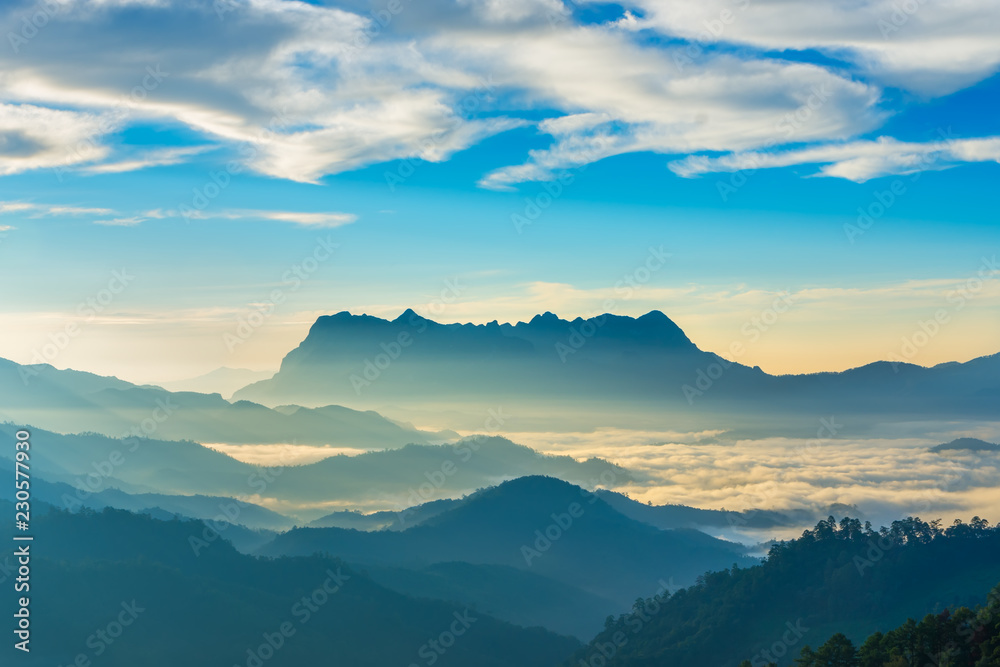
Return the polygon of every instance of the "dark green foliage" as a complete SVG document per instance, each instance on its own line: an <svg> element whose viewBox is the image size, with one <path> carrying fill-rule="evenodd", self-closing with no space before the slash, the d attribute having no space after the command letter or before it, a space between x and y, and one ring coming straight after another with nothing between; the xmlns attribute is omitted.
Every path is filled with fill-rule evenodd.
<svg viewBox="0 0 1000 667"><path fill-rule="evenodd" d="M816 651L805 646L795 664L804 667L991 667L1000 665L1000 585L990 593L987 605L973 609L961 607L953 611L947 609L939 613L926 615L920 623L910 619L897 628L887 632L874 632L857 650L842 632L836 634Z"/></svg>
<svg viewBox="0 0 1000 667"><path fill-rule="evenodd" d="M770 662L787 666L806 644L843 632L807 656L807 665L854 665L852 647L874 631L892 629L908 617L981 602L984 594L1000 581L1000 532L977 517L969 524L958 523L946 529L911 517L877 531L850 518L838 523L831 517L793 541L776 544L763 564L749 568L734 568L704 575L697 586L673 594L641 628L628 616L610 619L605 630L565 665L578 666L603 664L609 667L684 667L691 665L734 667L746 658L751 667L766 667ZM881 663L859 663L867 667Z"/></svg>
<svg viewBox="0 0 1000 667"><path fill-rule="evenodd" d="M15 653L9 641L0 651L0 665L71 665L81 653L96 667L168 667L235 666L298 667L304 665L350 665L354 667L401 667L429 664L419 653L422 647L450 630L465 607L413 598L387 590L334 558L318 555L296 558L259 559L243 555L219 538L195 554L190 538L205 536L205 525L197 521L160 521L118 510L86 511L76 514L57 511L35 521L32 569L32 654ZM537 628L523 630L471 609L474 620L434 662L437 666L549 667L568 656L580 643ZM143 611L111 642L105 642L95 633L107 629L132 602ZM247 652L256 651L286 623L294 631L269 658L257 663ZM7 618L11 596L4 596L1 610ZM0 564L11 554L0 552ZM310 598L315 609L301 601Z"/></svg>

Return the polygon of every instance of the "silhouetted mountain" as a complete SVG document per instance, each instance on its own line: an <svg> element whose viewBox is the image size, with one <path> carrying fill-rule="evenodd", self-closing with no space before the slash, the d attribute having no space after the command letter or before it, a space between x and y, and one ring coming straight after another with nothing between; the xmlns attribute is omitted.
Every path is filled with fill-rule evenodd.
<svg viewBox="0 0 1000 667"><path fill-rule="evenodd" d="M113 509L98 514L57 512L34 522L35 545L41 545L32 561L32 650L29 656L13 650L11 641L1 649L5 664L44 665L73 664L79 654L108 667L172 667L176 665L259 665L290 667L331 663L365 667L392 667L423 662L431 655L440 666L549 667L577 649L579 642L538 629L524 630L459 605L411 598L388 590L336 560L314 557L263 561L237 553L225 540L216 540L196 553L190 541L205 534L206 525L195 521L159 521ZM8 537L0 561L11 555ZM8 613L11 599L8 595L1 604Z"/></svg>
<svg viewBox="0 0 1000 667"><path fill-rule="evenodd" d="M449 445L410 445L399 449L371 452L353 456L339 455L308 465L285 469L269 489L287 500L308 500L340 494L336 497L375 501L397 506L400 510L419 505L428 500L469 491L509 479L535 474L549 475L574 483L592 486L605 474L623 482L632 478L629 471L600 459L576 460L568 456L545 455L501 437L474 436Z"/></svg>
<svg viewBox="0 0 1000 667"><path fill-rule="evenodd" d="M938 453L950 451L991 452L995 452L1000 451L1000 445L973 438L960 438L947 443L932 447L930 451Z"/></svg>
<svg viewBox="0 0 1000 667"><path fill-rule="evenodd" d="M483 410L485 406L505 406L523 418L543 411L553 421L560 409L572 404L565 416L574 418L578 427L594 413L606 422L609 415L617 415L623 424L633 423L636 414L669 412L672 419L690 418L692 412L710 411L727 417L727 423L747 423L766 415L808 415L813 432L817 413L877 418L995 416L995 395L1000 386L1000 355L926 368L903 362L880 362L839 373L773 376L698 349L670 319L657 310L638 318L607 314L588 319L561 320L550 312L516 324L441 324L407 311L393 321L345 312L319 318L301 344L285 357L276 376L239 390L234 396L271 405L289 402L305 405L343 404L377 406L399 403L411 407ZM790 423L773 424L769 428L791 428Z"/></svg>
<svg viewBox="0 0 1000 667"><path fill-rule="evenodd" d="M766 528L800 526L815 520L811 512L800 510L784 513L776 511L751 509L739 512L734 511L701 509L678 505L650 505L636 501L620 493L606 490L598 490L597 495L612 507L626 516L661 529L692 528L706 527L721 528L743 527L748 528Z"/></svg>
<svg viewBox="0 0 1000 667"><path fill-rule="evenodd" d="M419 524L446 511L454 508L463 503L466 499L440 499L395 511L379 511L366 514L355 510L345 510L332 513L310 522L308 527L333 527L366 531L383 530L404 530Z"/></svg>
<svg viewBox="0 0 1000 667"><path fill-rule="evenodd" d="M795 540L774 545L764 563L750 568L721 570L704 576L695 587L636 603L632 612L612 620L590 644L564 663L568 667L600 663L609 667L651 667L660 665L734 667L747 657L755 667L774 662L787 666L802 646L821 643L838 631L858 642L877 630L890 630L910 617L939 612L950 606L979 604L1000 579L1000 531L975 518L971 524L956 524L945 530L913 518L893 523L890 528L874 531L855 520L845 518L839 524L830 518ZM922 660L886 663L872 662L864 665L923 665ZM808 664L852 665L857 663L832 661Z"/></svg>
<svg viewBox="0 0 1000 667"><path fill-rule="evenodd" d="M137 438L116 439L94 434L62 435L34 428L35 437L46 444L32 455L36 472L49 480L66 483L90 493L114 487L132 494L151 493L247 497L262 494L291 503L376 503L406 509L431 499L459 495L497 482L539 472L587 485L609 473L617 480L630 480L630 472L598 458L580 462L570 457L544 455L500 437L471 437L450 445L411 445L398 449L370 452L353 456L337 455L309 465L262 467L247 464L193 442L176 442ZM0 423L0 459L13 456L17 426Z"/></svg>
<svg viewBox="0 0 1000 667"><path fill-rule="evenodd" d="M636 597L656 589L660 580L681 585L692 580L702 572L738 561L754 562L743 556L743 546L717 540L695 530L662 531L623 516L598 497L574 485L551 478L534 476L521 478L476 493L465 502L407 530L370 532L333 528L299 528L280 535L260 552L266 555L298 555L322 552L333 554L349 562L420 569L429 564L454 561L508 566L539 573L614 602L625 609Z"/></svg>
<svg viewBox="0 0 1000 667"><path fill-rule="evenodd" d="M237 390L251 383L270 378L274 373L270 371L254 371L247 369L237 369L222 367L197 377L158 384L164 389L174 392L193 392L209 394L217 393L228 399Z"/></svg>
<svg viewBox="0 0 1000 667"><path fill-rule="evenodd" d="M166 518L176 515L187 518L217 521L238 520L239 524L254 528L287 529L293 525L293 520L264 507L229 497L198 495L173 495L150 493L130 494L113 487L91 493L81 493L79 488L63 482L49 482L36 473L31 480L32 498L72 512L84 507L99 510L109 507ZM13 475L15 465L8 459L0 458L0 473ZM13 501L16 490L12 484L0 489L0 498Z"/></svg>
<svg viewBox="0 0 1000 667"><path fill-rule="evenodd" d="M270 443L327 444L357 448L396 447L411 443L422 443L453 435L428 433L404 427L373 412L361 412L333 405L310 409L288 406L272 409L248 401L228 402L219 395L168 391L159 387L134 385L120 380L43 365L24 366L0 358L0 420L29 424L65 433L89 431L117 437L132 435L170 440L196 440L203 443Z"/></svg>

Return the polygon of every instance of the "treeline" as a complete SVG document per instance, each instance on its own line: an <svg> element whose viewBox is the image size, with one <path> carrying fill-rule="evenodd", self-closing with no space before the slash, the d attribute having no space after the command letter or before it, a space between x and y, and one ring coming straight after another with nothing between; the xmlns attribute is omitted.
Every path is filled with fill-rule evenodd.
<svg viewBox="0 0 1000 667"><path fill-rule="evenodd" d="M996 662L956 662L977 652L974 660L993 660L994 644L974 631L972 641L962 641L960 633L970 631L960 624L989 612L971 611L1000 580L1000 531L976 516L970 523L956 522L949 527L911 517L875 531L870 524L847 518L838 522L831 516L795 540L774 544L762 565L746 568L732 568L704 575L694 587L636 602L632 613L606 619L605 628L589 645L564 664L574 667L657 667L698 664L735 667L744 661L754 667L792 664L798 654L806 665L977 665L1000 665ZM905 634L909 626L874 636L857 649L848 637L858 642L877 630L894 628L909 618L932 612L936 614L917 625L923 634ZM906 662L925 649L934 657L954 648L958 653L939 662ZM935 623L943 625L932 643L928 629ZM803 647L833 637L814 651ZM965 606L967 611L945 612ZM988 634L988 623L980 632ZM866 659L870 662L841 662Z"/></svg>
<svg viewBox="0 0 1000 667"><path fill-rule="evenodd" d="M803 648L794 664L801 667L994 667L1000 664L1000 585L991 591L986 605L975 608L961 607L953 611L947 609L937 614L928 614L919 623L911 618L899 627L884 633L875 631L858 649L844 633L837 633L815 651L808 645ZM749 660L744 660L739 667L760 667ZM776 667L777 663L771 662L767 667Z"/></svg>

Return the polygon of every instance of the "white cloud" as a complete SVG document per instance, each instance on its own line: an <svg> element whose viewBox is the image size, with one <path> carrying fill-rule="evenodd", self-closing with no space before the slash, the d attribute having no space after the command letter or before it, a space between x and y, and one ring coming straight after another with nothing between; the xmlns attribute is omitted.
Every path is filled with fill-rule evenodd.
<svg viewBox="0 0 1000 667"><path fill-rule="evenodd" d="M57 165L93 174L115 173L187 161L202 148L153 147L142 152L123 146L119 130L139 123L187 127L213 144L234 151L259 174L312 183L332 174L408 157L437 163L494 135L526 125L524 118L540 109L556 117L538 124L553 145L484 176L481 184L500 189L614 155L647 151L674 155L758 151L788 144L841 144L876 128L882 122L881 85L902 85L930 95L950 91L983 79L1000 66L997 4L979 0L912 1L917 8L883 37L877 21L892 17L894 0L791 2L784 0L634 0L622 18L600 25L580 25L559 0L480 0L403 2L401 12L378 18L385 4L370 0L344 8L286 0L226 0L216 4L189 0L74 0L61 3L46 25L16 52L0 50L0 175ZM818 49L845 62L844 67L792 62L761 51L740 50L726 55L701 46L707 24L710 38L771 50ZM869 159L830 166L830 174L849 177L902 167ZM0 8L0 32L19 31L25 5ZM647 38L649 28L694 41L693 46L652 44Z"/></svg>
<svg viewBox="0 0 1000 667"><path fill-rule="evenodd" d="M256 220L267 220L290 223L304 227L323 228L332 228L354 223L357 219L357 215L343 212L312 212L246 209L248 210L231 210L216 212L195 212L188 215L195 219ZM164 212L154 211L146 217L178 217L180 213L173 211Z"/></svg>
<svg viewBox="0 0 1000 667"><path fill-rule="evenodd" d="M128 217L123 217L108 219L95 220L94 224L106 226L114 226L129 227L138 225L146 219L139 216L130 216Z"/></svg>
<svg viewBox="0 0 1000 667"><path fill-rule="evenodd" d="M158 149L148 151L135 158L103 163L84 167L83 172L93 174L104 174L129 172L157 166L167 166L179 164L186 161L190 157L205 152L209 147L193 147Z"/></svg>
<svg viewBox="0 0 1000 667"><path fill-rule="evenodd" d="M325 228L336 227L352 223L358 219L356 215L344 213L319 213L272 211L251 211L248 215L277 221L290 222L301 226Z"/></svg>
<svg viewBox="0 0 1000 667"><path fill-rule="evenodd" d="M0 175L9 175L35 169L59 167L83 163L103 158L107 153L107 148L96 142L106 131L104 120L99 115L83 112L54 109L28 104L5 104L0 101Z"/></svg>
<svg viewBox="0 0 1000 667"><path fill-rule="evenodd" d="M0 201L0 214L13 213L26 213L28 218L37 218L53 216L105 215L114 213L113 209L94 207L86 207L46 204L40 204L31 202L13 201Z"/></svg>
<svg viewBox="0 0 1000 667"><path fill-rule="evenodd" d="M634 0L625 4L642 10L641 25L707 45L716 42L740 43L774 51L818 49L833 57L847 59L875 80L932 95L950 93L992 75L1000 66L1000 5L991 0L875 0L790 2L786 0Z"/></svg>
<svg viewBox="0 0 1000 667"><path fill-rule="evenodd" d="M880 91L869 85L854 81L814 65L774 61L745 61L729 56L716 56L703 63L676 65L682 51L634 47L625 36L594 28L536 35L513 48L502 39L459 42L454 48L464 48L463 57L471 60L475 53L492 64L495 81L525 87L538 102L559 108L587 110L540 123L539 130L554 137L551 148L531 152L527 163L493 171L482 180L483 186L502 189L519 182L550 179L555 172L624 153L648 151L670 154L768 147L790 141L828 141L848 138L876 127L883 116L876 106Z"/></svg>
<svg viewBox="0 0 1000 667"><path fill-rule="evenodd" d="M820 175L843 178L858 182L893 174L910 174L923 171L944 169L961 163L976 162L1000 162L1000 137L968 139L953 139L923 143L903 142L884 137L874 141L860 141L779 152L745 152L716 157L693 156L670 163L669 168L679 175L689 177L709 173L742 171L747 169L776 168L804 164L820 164Z"/></svg>

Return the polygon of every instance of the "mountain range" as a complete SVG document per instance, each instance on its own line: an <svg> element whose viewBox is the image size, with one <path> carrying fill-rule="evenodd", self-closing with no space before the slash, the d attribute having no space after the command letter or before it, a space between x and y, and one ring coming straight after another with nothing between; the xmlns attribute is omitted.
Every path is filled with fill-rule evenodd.
<svg viewBox="0 0 1000 667"><path fill-rule="evenodd" d="M338 528L297 528L280 535L257 552L263 556L304 555L315 553L336 554L347 562L418 569L438 563L452 562L504 566L539 574L613 602L618 607L625 610L636 597L655 591L661 579L675 586L690 584L705 570L755 562L741 545L719 540L692 529L662 530L626 517L588 490L550 477L526 476L478 492L466 501L403 531L362 531Z"/></svg>
<svg viewBox="0 0 1000 667"><path fill-rule="evenodd" d="M398 405L435 410L464 408L475 415L498 405L525 419L545 416L549 423L573 421L578 429L595 424L629 426L652 420L704 424L708 414L727 423L751 423L765 415L781 415L793 425L797 416L808 415L807 423L814 426L817 414L853 415L852 423L886 420L972 418L994 419L1000 387L1000 355L926 368L902 361L882 361L842 372L775 376L702 350L665 314L655 310L637 318L609 314L566 321L549 312L516 324L441 324L408 310L392 320L344 312L319 318L298 347L287 354L273 378L252 384L236 392L233 397L273 405L291 402L307 406L338 404L382 408Z"/></svg>

